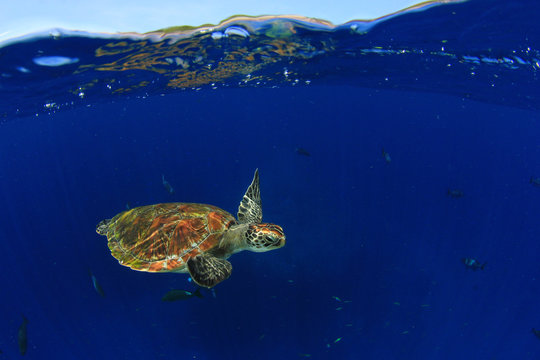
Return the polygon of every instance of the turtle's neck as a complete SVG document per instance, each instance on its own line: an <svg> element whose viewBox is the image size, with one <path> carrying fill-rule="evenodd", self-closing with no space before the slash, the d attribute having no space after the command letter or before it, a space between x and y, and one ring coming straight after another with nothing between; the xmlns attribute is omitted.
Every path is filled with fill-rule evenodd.
<svg viewBox="0 0 540 360"><path fill-rule="evenodd" d="M234 225L228 230L224 234L218 246L212 251L215 256L222 258L226 258L235 253L246 249L245 234L249 225L250 224L237 224L239 225Z"/></svg>

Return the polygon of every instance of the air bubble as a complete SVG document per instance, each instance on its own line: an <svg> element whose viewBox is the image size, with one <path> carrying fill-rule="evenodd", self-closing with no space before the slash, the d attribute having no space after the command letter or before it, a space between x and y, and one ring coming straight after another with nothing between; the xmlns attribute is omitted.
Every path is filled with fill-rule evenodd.
<svg viewBox="0 0 540 360"><path fill-rule="evenodd" d="M54 67L76 63L80 60L78 58L74 58L59 56L45 56L43 57L37 57L33 59L34 63L41 66Z"/></svg>

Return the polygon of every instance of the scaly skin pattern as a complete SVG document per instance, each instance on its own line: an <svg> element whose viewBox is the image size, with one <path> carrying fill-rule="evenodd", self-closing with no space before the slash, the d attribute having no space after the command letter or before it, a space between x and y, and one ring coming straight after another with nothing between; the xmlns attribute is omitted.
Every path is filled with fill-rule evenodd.
<svg viewBox="0 0 540 360"><path fill-rule="evenodd" d="M127 266L134 270L152 272L186 272L186 263L188 259L202 253L207 252L217 246L225 233L236 221L232 215L217 207L210 205L190 203L167 203L140 207L123 212L115 216L111 221L107 232L108 246L113 256L118 260L121 265Z"/></svg>

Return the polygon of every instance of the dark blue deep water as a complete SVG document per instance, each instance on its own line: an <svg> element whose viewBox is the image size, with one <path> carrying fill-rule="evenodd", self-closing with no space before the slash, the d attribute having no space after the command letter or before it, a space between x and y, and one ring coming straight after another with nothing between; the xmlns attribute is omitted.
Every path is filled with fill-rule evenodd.
<svg viewBox="0 0 540 360"><path fill-rule="evenodd" d="M539 113L540 29L536 17L540 8L534 1L474 1L434 7L377 22L362 35L347 25L329 30L296 25L279 35L229 34L212 47L206 34L185 41L198 46L201 58L161 53L150 48L145 67L124 67L140 49L152 44L129 38L119 45L132 49L104 60L95 54L113 40L73 34L29 38L0 47L0 250L2 261L0 276L0 360L21 358L17 337L24 315L27 319L27 359L540 359L540 340L531 329L540 329L540 118ZM232 256L233 275L200 298L162 303L161 298L169 289L196 290L186 274L157 274L134 271L120 265L111 255L105 238L95 233L96 224L130 207L174 201L214 204L236 215L237 207L257 167L260 173L264 220L283 226L287 239L285 248L265 253L242 252ZM76 61L54 67L32 59L59 55ZM477 272L464 266L463 257L487 264ZM170 85L170 80L193 69L191 80ZM101 284L105 297L95 292L89 270ZM162 174L175 190L171 195L162 185ZM228 61L224 71L202 72L202 67L218 68ZM113 92L126 84L130 91ZM165 69L172 63L180 72ZM275 49L293 47L288 53Z"/></svg>

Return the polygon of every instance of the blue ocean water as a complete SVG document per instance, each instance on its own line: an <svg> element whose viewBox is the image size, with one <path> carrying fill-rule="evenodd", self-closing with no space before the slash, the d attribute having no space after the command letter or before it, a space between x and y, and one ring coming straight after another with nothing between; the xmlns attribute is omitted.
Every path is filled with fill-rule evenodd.
<svg viewBox="0 0 540 360"><path fill-rule="evenodd" d="M540 49L539 5L531 1L473 0L407 12L369 23L353 22L336 26L293 18L235 19L214 28L183 33L171 29L167 35L98 36L94 34L54 31L3 44L0 50L0 249L2 255L1 290L0 359L21 358L18 341L23 315L26 319L27 358L45 359L539 359L540 340L531 329L540 329L539 309L540 159L539 85ZM186 275L137 272L120 265L111 255L105 238L95 233L96 223L131 207L174 201L214 204L234 214L256 168L260 171L264 220L281 225L288 239L285 248L265 253L241 252L230 257L234 274L202 297L163 303L160 298L171 289L196 290ZM463 258L475 259L486 266L476 271L465 266ZM89 271L95 276L106 296L96 293ZM163 176L175 190L171 195L163 185Z"/></svg>

